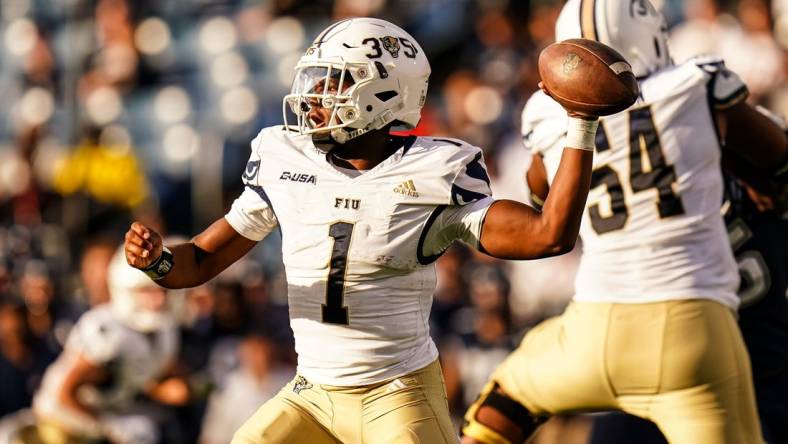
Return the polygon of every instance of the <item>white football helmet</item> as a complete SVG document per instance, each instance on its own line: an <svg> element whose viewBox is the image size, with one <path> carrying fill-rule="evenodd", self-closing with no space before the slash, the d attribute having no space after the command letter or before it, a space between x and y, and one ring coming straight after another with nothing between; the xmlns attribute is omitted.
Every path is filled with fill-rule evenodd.
<svg viewBox="0 0 788 444"><path fill-rule="evenodd" d="M284 123L288 127L287 107L293 112L297 119L297 129L302 135L329 131L334 141L341 143L394 122L396 126L406 129L416 128L421 116L421 109L425 101L431 68L423 50L413 37L397 26L384 20L369 18L353 18L334 23L320 33L298 62L291 92L283 100ZM330 117L317 123L309 111L316 107L323 108Z"/></svg>
<svg viewBox="0 0 788 444"><path fill-rule="evenodd" d="M161 310L148 310L140 303L137 292L142 289L153 287L160 289L160 287L141 271L128 265L122 245L110 261L108 272L108 283L111 308L124 324L135 330L147 333L158 330L176 321L171 308L174 302L172 291L168 291L166 302Z"/></svg>
<svg viewBox="0 0 788 444"><path fill-rule="evenodd" d="M583 38L598 41L611 47L625 57L630 64L636 77L644 77L664 67L672 64L667 45L667 26L663 15L647 0L569 0L564 6L556 23L555 33L557 42L572 38Z"/></svg>

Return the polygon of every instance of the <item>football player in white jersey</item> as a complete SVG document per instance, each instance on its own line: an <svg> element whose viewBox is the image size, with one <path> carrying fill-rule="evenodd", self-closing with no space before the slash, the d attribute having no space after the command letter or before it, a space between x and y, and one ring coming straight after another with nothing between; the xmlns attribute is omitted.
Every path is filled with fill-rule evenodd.
<svg viewBox="0 0 788 444"><path fill-rule="evenodd" d="M435 345L429 335L428 318L436 281L433 262L457 239L496 257L518 259L537 258L564 253L573 247L588 186L597 117L576 115L568 120L569 140L554 185L541 213L519 202L492 199L481 149L455 139L390 135L391 126L415 128L425 99L430 67L421 47L409 34L389 22L368 18L353 18L333 24L317 37L298 63L291 93L284 98L285 120L294 115L297 124L264 128L252 142L252 154L243 177L246 188L227 214L188 243L164 248L159 234L137 222L125 235L128 263L145 270L165 288L193 287L211 278L238 259L278 226L281 231L283 256L287 276L290 317L298 355L298 375L272 400L263 405L234 436L235 443L454 443L459 439L451 424Z"/></svg>
<svg viewBox="0 0 788 444"><path fill-rule="evenodd" d="M134 398L141 393L154 390L158 379L175 358L178 346L177 325L170 309L175 299L158 286L154 285L144 273L128 266L122 247L112 259L108 272L110 302L96 307L83 314L70 332L63 352L47 370L39 390L34 397L33 408L37 421L36 427L22 432L19 437L23 443L79 443L107 439L114 443L152 444L157 442L157 427L149 417L133 413Z"/></svg>
<svg viewBox="0 0 788 444"><path fill-rule="evenodd" d="M516 351L495 371L478 401L467 411L463 428L464 443L511 443L525 440L545 417L559 413L589 410L621 410L654 421L672 443L763 443L755 406L748 358L736 321L738 274L719 209L724 188L719 163L726 146L747 148L736 153L765 177L778 175L788 160L785 135L779 128L744 102L747 87L717 59L705 57L674 66L667 53L664 18L647 0L570 0L564 7L556 25L557 40L581 37L600 41L618 50L631 63L641 89L640 99L628 110L599 120L591 188L582 221L583 254L575 282L576 294L564 313L529 331ZM526 178L537 202L555 185L557 150L564 142L566 119L557 103L539 91L530 98L523 112L524 141L534 158Z"/></svg>

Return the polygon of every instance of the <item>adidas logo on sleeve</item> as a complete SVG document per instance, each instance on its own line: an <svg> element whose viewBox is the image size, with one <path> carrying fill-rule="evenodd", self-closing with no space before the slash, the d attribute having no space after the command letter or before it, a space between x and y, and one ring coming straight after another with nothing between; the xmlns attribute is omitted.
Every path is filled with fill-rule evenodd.
<svg viewBox="0 0 788 444"><path fill-rule="evenodd" d="M410 197L419 197L419 193L417 191L413 180L406 180L395 187L393 191Z"/></svg>

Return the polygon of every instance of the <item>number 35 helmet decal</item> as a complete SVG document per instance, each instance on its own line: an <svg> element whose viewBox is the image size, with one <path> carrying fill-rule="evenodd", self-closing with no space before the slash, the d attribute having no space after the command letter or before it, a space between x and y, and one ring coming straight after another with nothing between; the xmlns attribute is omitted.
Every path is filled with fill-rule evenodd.
<svg viewBox="0 0 788 444"><path fill-rule="evenodd" d="M391 123L404 129L414 129L421 117L421 109L424 104L431 70L427 59L418 43L402 29L384 20L368 18L354 18L335 23L321 32L296 65L296 72L291 91L283 100L283 117L286 126L295 128L302 134L328 132L337 143L344 143L367 132L382 128ZM288 120L288 108L295 116L297 124L292 126Z"/></svg>

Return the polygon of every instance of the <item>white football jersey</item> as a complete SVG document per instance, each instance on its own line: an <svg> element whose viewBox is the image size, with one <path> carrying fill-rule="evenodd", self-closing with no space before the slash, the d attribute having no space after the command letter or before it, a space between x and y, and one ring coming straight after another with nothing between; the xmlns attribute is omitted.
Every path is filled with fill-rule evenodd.
<svg viewBox="0 0 788 444"><path fill-rule="evenodd" d="M424 367L437 358L437 350L430 337L428 321L436 279L433 262L457 238L477 248L482 220L492 200L481 150L458 140L411 136L393 139L399 146L396 152L374 168L352 178L328 162L326 153L315 147L310 136L302 136L280 126L263 129L252 143L253 152L243 177L246 187L225 218L242 236L258 241L278 225L281 231L283 259L287 276L289 309L298 357L298 372L312 382L340 386L366 385L394 378Z"/></svg>
<svg viewBox="0 0 788 444"><path fill-rule="evenodd" d="M576 300L638 303L687 298L709 298L736 308L738 276L720 211L723 189L719 160L721 155L713 109L721 109L740 102L748 95L745 85L716 58L699 58L660 71L640 81L641 96L637 103L625 112L601 118L597 133L592 182L580 230L583 246L583 255L575 282ZM531 97L523 112L523 132L526 148L543 156L549 179L553 179L559 164L566 130L566 111L541 91Z"/></svg>
<svg viewBox="0 0 788 444"><path fill-rule="evenodd" d="M78 429L78 425L74 423L74 418L79 418L81 414L62 404L59 399L62 384L77 358L81 356L91 363L106 370L110 379L100 387L83 386L78 394L82 401L103 413L110 411L122 412L130 406L135 396L158 377L175 358L179 343L177 329L174 323L148 334L134 330L125 325L106 303L96 307L83 314L70 332L63 351L57 359L45 372L41 386L34 399L34 408L37 414L50 419L67 427L71 424Z"/></svg>

